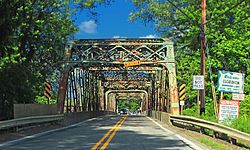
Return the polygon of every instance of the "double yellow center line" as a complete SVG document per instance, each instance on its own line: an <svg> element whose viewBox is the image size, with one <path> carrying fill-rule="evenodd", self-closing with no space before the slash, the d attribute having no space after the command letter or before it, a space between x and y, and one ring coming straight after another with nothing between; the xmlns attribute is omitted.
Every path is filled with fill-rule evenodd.
<svg viewBox="0 0 250 150"><path fill-rule="evenodd" d="M125 117L120 118L116 124L100 139L91 149L92 150L96 150L107 137L108 137L108 138L105 143L104 143L100 149L100 150L104 150L108 145L115 135L116 133L125 121L125 120L127 117L128 116L123 116Z"/></svg>

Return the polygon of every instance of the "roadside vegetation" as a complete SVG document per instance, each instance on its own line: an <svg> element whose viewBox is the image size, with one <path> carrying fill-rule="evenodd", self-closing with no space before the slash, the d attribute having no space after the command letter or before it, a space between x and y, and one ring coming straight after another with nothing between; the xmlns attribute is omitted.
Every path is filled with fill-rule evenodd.
<svg viewBox="0 0 250 150"><path fill-rule="evenodd" d="M137 112L140 107L140 101L136 99L132 98L131 99L127 100L129 99L119 99L117 102L118 110L128 109L130 112L135 113Z"/></svg>
<svg viewBox="0 0 250 150"><path fill-rule="evenodd" d="M223 144L217 142L208 138L205 138L203 137L199 139L200 142L207 145L208 146L215 150L233 150L233 148L231 148Z"/></svg>
<svg viewBox="0 0 250 150"><path fill-rule="evenodd" d="M192 83L193 75L200 75L200 51L201 13L201 1L185 0L174 1L142 0L133 0L137 10L136 10L130 14L130 19L133 20L139 19L145 22L154 22L158 31L162 37L171 39L175 44L175 52L177 67L177 80L179 85L186 84L186 100L183 113L185 115L194 116L211 121L218 122L217 116L215 115L214 102L212 98L212 85L217 86L218 78L218 71L223 70L227 71L244 73L245 77L244 94L246 95L245 100L240 103L240 113L239 118L230 121L230 123L224 123L227 125L236 129L249 133L250 119L250 57L250 32L249 28L250 22L250 2L233 0L219 2L215 0L207 1L207 6L206 41L207 45L206 58L206 68L207 72L206 77L206 110L205 115L200 116L197 110L197 91L192 89ZM224 94L224 99L230 100L232 96L229 92ZM216 90L216 99L220 100L220 92Z"/></svg>
<svg viewBox="0 0 250 150"><path fill-rule="evenodd" d="M89 9L96 7L98 3L103 3L110 0L80 0L76 1L58 0L49 1L37 0L36 1L30 0L0 0L0 7L0 69L0 120L9 119L13 117L13 103L34 103L37 101L42 104L46 79L50 79L50 82L55 82L52 88L56 89L58 85L56 83L59 72L59 67L55 63L62 59L64 54L65 44L78 29L74 24L73 15L80 9L88 9L90 13L94 13Z"/></svg>

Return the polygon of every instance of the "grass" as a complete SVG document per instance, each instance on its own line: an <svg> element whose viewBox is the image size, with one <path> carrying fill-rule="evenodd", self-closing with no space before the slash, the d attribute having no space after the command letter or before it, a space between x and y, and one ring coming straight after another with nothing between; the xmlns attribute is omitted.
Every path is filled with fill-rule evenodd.
<svg viewBox="0 0 250 150"><path fill-rule="evenodd" d="M203 137L202 137L198 139L200 140L199 141L204 144L210 147L215 150L231 150L233 149L223 144L217 142L212 139L207 138Z"/></svg>
<svg viewBox="0 0 250 150"><path fill-rule="evenodd" d="M246 143L246 142L239 140L237 140L237 143L243 147L248 148L246 149L250 149L250 143Z"/></svg>

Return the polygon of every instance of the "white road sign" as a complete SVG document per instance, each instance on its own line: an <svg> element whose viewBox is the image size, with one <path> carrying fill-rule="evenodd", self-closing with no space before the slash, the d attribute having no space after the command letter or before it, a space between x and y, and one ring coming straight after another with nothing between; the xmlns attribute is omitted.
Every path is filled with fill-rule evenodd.
<svg viewBox="0 0 250 150"><path fill-rule="evenodd" d="M219 112L219 122L222 122L228 119L230 119L237 118L239 114L240 102L241 101L229 100L221 100Z"/></svg>
<svg viewBox="0 0 250 150"><path fill-rule="evenodd" d="M197 90L201 89L204 89L204 76L199 76L201 75L197 76L193 76L193 89L199 89Z"/></svg>
<svg viewBox="0 0 250 150"><path fill-rule="evenodd" d="M240 73L232 72L223 71L219 71L218 80L218 90L222 92L226 92L239 93L243 93L244 91L244 74Z"/></svg>
<svg viewBox="0 0 250 150"><path fill-rule="evenodd" d="M232 93L232 100L244 100L245 95L244 94Z"/></svg>

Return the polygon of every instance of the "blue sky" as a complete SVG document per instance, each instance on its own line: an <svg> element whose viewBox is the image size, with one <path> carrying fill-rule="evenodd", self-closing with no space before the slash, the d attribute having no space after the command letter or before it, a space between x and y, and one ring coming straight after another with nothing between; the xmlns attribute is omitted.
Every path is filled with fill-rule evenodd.
<svg viewBox="0 0 250 150"><path fill-rule="evenodd" d="M74 38L79 39L85 39L106 38L115 38L113 37L120 38L128 38L151 37L156 37L158 36L154 28L154 24L147 24L145 25L142 21L138 20L133 22L129 21L129 13L135 9L131 1L132 0L115 0L113 3L112 1L110 5L101 5L94 9L98 14L96 17L91 16L86 10L80 12L76 15L76 19L75 23L80 29L80 31L76 34L75 34Z"/></svg>

